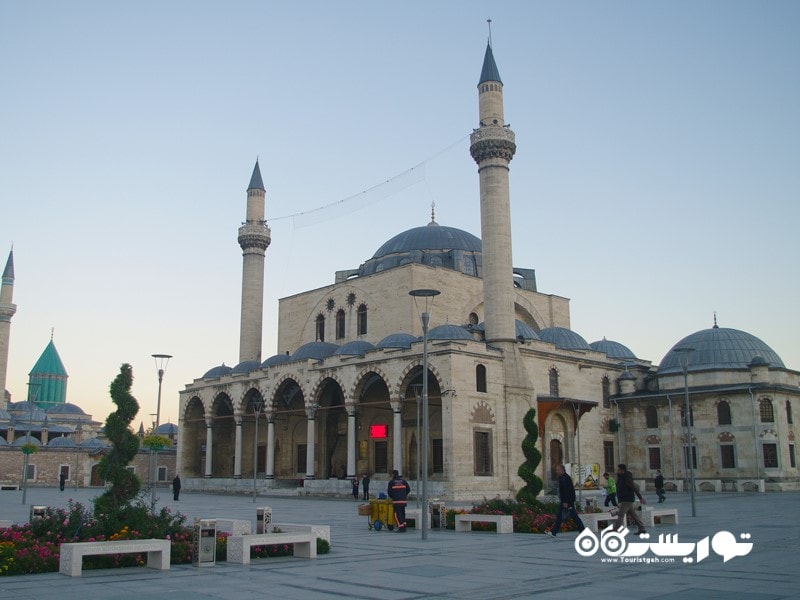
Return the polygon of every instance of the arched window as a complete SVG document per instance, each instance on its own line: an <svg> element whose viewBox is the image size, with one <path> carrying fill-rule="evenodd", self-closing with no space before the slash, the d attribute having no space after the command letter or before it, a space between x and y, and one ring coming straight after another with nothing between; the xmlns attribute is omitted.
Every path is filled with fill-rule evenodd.
<svg viewBox="0 0 800 600"><path fill-rule="evenodd" d="M762 423L769 423L774 422L774 411L772 403L770 399L766 398L762 398L759 402L759 409L760 419Z"/></svg>
<svg viewBox="0 0 800 600"><path fill-rule="evenodd" d="M357 335L367 335L367 307L364 303L358 306L357 315Z"/></svg>
<svg viewBox="0 0 800 600"><path fill-rule="evenodd" d="M345 312L343 309L339 309L336 314L336 340L345 338Z"/></svg>
<svg viewBox="0 0 800 600"><path fill-rule="evenodd" d="M604 376L601 381L602 395L602 403L604 408L610 408L610 381L608 377Z"/></svg>
<svg viewBox="0 0 800 600"><path fill-rule="evenodd" d="M793 424L793 420L791 404L790 400L786 400L786 413L787 423L789 424Z"/></svg>
<svg viewBox="0 0 800 600"><path fill-rule="evenodd" d="M486 367L482 364L478 364L476 367L476 391L478 392L487 393Z"/></svg>
<svg viewBox="0 0 800 600"><path fill-rule="evenodd" d="M718 425L730 425L732 422L732 418L730 406L728 402L723 400L717 405L718 421Z"/></svg>
<svg viewBox="0 0 800 600"><path fill-rule="evenodd" d="M550 397L559 397L559 391L558 372L555 368L551 368L549 372L549 377Z"/></svg>
<svg viewBox="0 0 800 600"><path fill-rule="evenodd" d="M319 341L324 341L325 329L325 319L324 315L320 314L316 318L316 328L315 326L316 340Z"/></svg>
<svg viewBox="0 0 800 600"><path fill-rule="evenodd" d="M646 424L647 428L658 428L658 412L656 406L652 405L646 407Z"/></svg>

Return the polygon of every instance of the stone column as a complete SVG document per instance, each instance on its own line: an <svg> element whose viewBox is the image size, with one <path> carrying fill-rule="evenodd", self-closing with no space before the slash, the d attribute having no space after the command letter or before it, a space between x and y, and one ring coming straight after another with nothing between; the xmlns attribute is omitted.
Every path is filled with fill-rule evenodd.
<svg viewBox="0 0 800 600"><path fill-rule="evenodd" d="M275 429L274 425L275 417L274 413L270 412L266 413L267 427L267 445L266 468L266 479L274 479L274 466L275 444Z"/></svg>
<svg viewBox="0 0 800 600"><path fill-rule="evenodd" d="M235 433L235 446L234 469L234 478L237 479L241 478L242 448L242 415L237 415L234 417L236 426Z"/></svg>
<svg viewBox="0 0 800 600"><path fill-rule="evenodd" d="M348 420L347 427L347 475L349 479L357 477L356 468L356 411L354 406L346 406Z"/></svg>
<svg viewBox="0 0 800 600"><path fill-rule="evenodd" d="M399 473L403 474L402 465L402 416L401 409L402 405L400 400L390 402L393 413L393 429L392 433L393 439L393 469L396 469Z"/></svg>
<svg viewBox="0 0 800 600"><path fill-rule="evenodd" d="M313 406L313 405L306 408L307 418L307 446L306 469L306 474L305 479L315 479L314 469L315 461L315 416L318 406Z"/></svg>
<svg viewBox="0 0 800 600"><path fill-rule="evenodd" d="M213 437L213 423L212 419L206 419L207 430L206 435L206 446L205 469L204 478L211 478L212 474Z"/></svg>

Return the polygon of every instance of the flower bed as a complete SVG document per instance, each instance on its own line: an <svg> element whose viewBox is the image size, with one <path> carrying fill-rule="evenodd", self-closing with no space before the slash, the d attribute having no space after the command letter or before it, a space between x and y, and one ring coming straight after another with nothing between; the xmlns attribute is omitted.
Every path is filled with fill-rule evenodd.
<svg viewBox="0 0 800 600"><path fill-rule="evenodd" d="M556 511L561 509L560 504L556 502L538 502L534 504L525 504L515 500L495 498L490 500L486 499L469 510L447 510L446 521L448 529L454 529L455 514L479 514L512 515L515 533L544 533L545 529L551 528L555 522ZM493 523L485 523L475 522L472 526L473 531L495 531L497 525ZM561 525L561 532L572 531L577 529L572 520L568 520ZM576 507L580 513L580 507Z"/></svg>

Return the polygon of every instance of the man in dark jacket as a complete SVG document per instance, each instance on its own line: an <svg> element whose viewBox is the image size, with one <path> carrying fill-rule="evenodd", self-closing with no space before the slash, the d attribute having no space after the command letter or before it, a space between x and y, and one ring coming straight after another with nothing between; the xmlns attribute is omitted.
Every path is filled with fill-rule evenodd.
<svg viewBox="0 0 800 600"><path fill-rule="evenodd" d="M407 481L402 478L397 470L393 470L393 478L389 481L387 492L389 497L393 502L393 508L398 532L406 532L406 521L405 514L407 502L407 498L410 492L410 486Z"/></svg>
<svg viewBox="0 0 800 600"><path fill-rule="evenodd" d="M574 486L571 478L566 472L564 465L560 465L557 469L558 475L558 494L560 505L556 515L556 520L551 530L545 530L546 534L553 538L555 538L560 529L562 523L564 512L568 512L568 517L572 519L577 526L579 532L584 530L584 526L575 508L575 504L576 496Z"/></svg>
<svg viewBox="0 0 800 600"><path fill-rule="evenodd" d="M635 501L637 496L642 505L646 503L633 479L633 474L628 471L625 464L619 464L617 470L617 494L619 502L617 519L614 525L614 530L619 531L624 524L626 515L635 522L638 528L636 535L646 533L646 528L634 506Z"/></svg>
<svg viewBox="0 0 800 600"><path fill-rule="evenodd" d="M179 501L179 497L181 489L181 482L180 478L177 473L172 482L172 485L174 501Z"/></svg>
<svg viewBox="0 0 800 600"><path fill-rule="evenodd" d="M656 470L656 476L654 479L654 483L657 494L659 499L658 502L661 503L665 501L664 478L660 470Z"/></svg>

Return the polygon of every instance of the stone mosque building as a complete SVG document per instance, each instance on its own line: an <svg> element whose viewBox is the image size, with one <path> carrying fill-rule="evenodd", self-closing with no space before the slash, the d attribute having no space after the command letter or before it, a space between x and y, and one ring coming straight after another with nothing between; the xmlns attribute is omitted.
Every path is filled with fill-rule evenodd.
<svg viewBox="0 0 800 600"><path fill-rule="evenodd" d="M657 366L640 358L622 343L604 339L590 343L570 329L569 299L537 290L534 270L513 265L508 170L516 149L515 134L506 124L503 112L503 84L489 44L478 83L479 117L469 147L479 173L481 237L435 222L402 232L386 242L357 269L337 271L333 283L280 300L277 355L262 358L264 259L272 238L265 215L265 189L257 162L247 192L246 220L237 236L243 255L240 349L236 366L215 365L181 392L178 468L190 486L205 489L247 489L255 474L259 488L305 493L349 491L348 479L367 473L380 482L397 468L414 486L426 468L431 493L454 501L512 494L524 484L516 473L522 461L523 416L531 407L537 410L542 461L539 474L549 486L558 464L569 463L578 479L589 484L622 460L640 480L651 480L655 469L662 469L672 489L686 489L691 459L697 490L797 489L798 483L793 416L800 408L800 373L786 368L779 356L753 334L716 326L681 338ZM421 440L420 401L423 376L429 383L429 436ZM427 375L423 373L423 313L429 314ZM684 356L690 405L688 429L684 412ZM434 289L440 295L412 298L409 291ZM420 465L421 444L427 445L428 464Z"/></svg>

